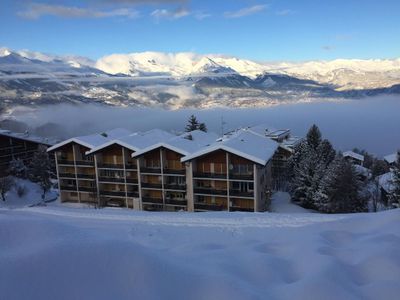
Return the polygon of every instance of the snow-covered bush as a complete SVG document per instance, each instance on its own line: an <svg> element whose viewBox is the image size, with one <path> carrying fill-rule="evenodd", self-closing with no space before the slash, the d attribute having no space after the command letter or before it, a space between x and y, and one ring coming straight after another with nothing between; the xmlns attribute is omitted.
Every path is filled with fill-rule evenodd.
<svg viewBox="0 0 400 300"><path fill-rule="evenodd" d="M16 190L18 197L21 198L27 193L27 189L26 189L25 185L19 184L18 186L17 184Z"/></svg>

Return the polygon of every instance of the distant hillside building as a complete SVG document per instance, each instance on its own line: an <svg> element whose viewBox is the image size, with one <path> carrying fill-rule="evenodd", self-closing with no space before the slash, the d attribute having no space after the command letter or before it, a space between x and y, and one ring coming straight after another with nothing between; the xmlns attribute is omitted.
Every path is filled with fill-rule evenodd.
<svg viewBox="0 0 400 300"><path fill-rule="evenodd" d="M48 149L55 155L60 191L61 201L87 202L102 206L122 206L140 210L161 210L174 211L178 210L197 211L217 210L234 211L265 211L269 204L271 189L273 161L278 149L282 143L248 128L244 128L226 134L221 138L212 133L197 131L176 135L157 129L142 133L131 133L124 129L116 129L103 133L69 139Z"/></svg>
<svg viewBox="0 0 400 300"><path fill-rule="evenodd" d="M392 153L394 154L389 154L391 155L384 156L384 161L390 166L388 167L393 167L397 161L398 157L399 154L397 153Z"/></svg>
<svg viewBox="0 0 400 300"><path fill-rule="evenodd" d="M47 139L39 137L34 136L28 133L18 133L12 132L8 130L0 130L0 176L4 176L7 172L10 162L14 159L21 159L27 165L28 165L34 154L40 146L50 147L54 143Z"/></svg>
<svg viewBox="0 0 400 300"><path fill-rule="evenodd" d="M352 151L347 151L343 152L343 158L350 162L356 165L358 165L363 166L364 162L364 156L360 154L356 153Z"/></svg>

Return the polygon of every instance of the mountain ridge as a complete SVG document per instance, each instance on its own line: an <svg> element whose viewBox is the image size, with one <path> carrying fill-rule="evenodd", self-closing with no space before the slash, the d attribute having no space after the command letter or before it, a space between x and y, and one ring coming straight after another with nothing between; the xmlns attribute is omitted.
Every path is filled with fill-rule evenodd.
<svg viewBox="0 0 400 300"><path fill-rule="evenodd" d="M213 107L252 107L309 101L320 99L358 98L371 95L400 93L400 59L386 60L341 60L298 63L261 63L220 55L201 55L189 52L177 53L146 52L126 54L114 54L95 61L79 56L60 56L24 50L14 51L0 47L0 110L18 105L29 106L63 103L96 103L123 106L153 106L171 109L190 107L208 108Z"/></svg>

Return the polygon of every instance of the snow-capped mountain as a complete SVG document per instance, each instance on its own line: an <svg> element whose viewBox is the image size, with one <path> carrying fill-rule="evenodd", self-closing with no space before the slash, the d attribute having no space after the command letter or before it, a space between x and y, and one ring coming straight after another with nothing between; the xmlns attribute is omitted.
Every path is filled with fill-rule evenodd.
<svg viewBox="0 0 400 300"><path fill-rule="evenodd" d="M300 63L278 62L274 63L263 63L216 54L204 55L189 52L173 53L148 52L125 54L114 54L103 57L96 61L77 56L58 56L25 50L15 51L5 48L0 48L0 110L15 105L36 105L68 102L72 103L93 102L112 105L132 106L156 106L175 109L185 107L244 106L263 106L289 102L310 101L314 99L330 99L367 96L385 93L400 93L400 59L384 60L349 60L315 61Z"/></svg>

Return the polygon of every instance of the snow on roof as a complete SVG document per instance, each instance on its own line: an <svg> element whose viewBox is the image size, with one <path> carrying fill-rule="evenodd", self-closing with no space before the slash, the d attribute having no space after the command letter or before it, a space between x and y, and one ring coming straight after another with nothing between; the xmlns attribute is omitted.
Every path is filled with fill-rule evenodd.
<svg viewBox="0 0 400 300"><path fill-rule="evenodd" d="M397 160L397 153L394 153L386 156L384 156L384 159L387 163L392 164L396 162Z"/></svg>
<svg viewBox="0 0 400 300"><path fill-rule="evenodd" d="M76 143L91 149L95 148L107 142L112 138L120 137L120 136L131 133L128 130L119 128L118 129L114 129L109 131L106 131L102 133L98 133L90 135L82 136L71 138L55 145L49 148L47 151L52 151L67 144L72 143Z"/></svg>
<svg viewBox="0 0 400 300"><path fill-rule="evenodd" d="M247 129L241 129L223 137L212 144L204 147L198 151L184 157L181 161L184 162L217 150L224 150L252 161L259 164L264 165L270 160L278 147L278 143L268 138L262 136Z"/></svg>
<svg viewBox="0 0 400 300"><path fill-rule="evenodd" d="M109 146L115 144L125 147L133 151L139 151L144 148L148 147L157 143L162 142L176 136L160 129L154 129L143 133L142 132L134 133L129 134L122 137L110 140L107 141L94 147L89 151L85 154L90 154L100 150Z"/></svg>
<svg viewBox="0 0 400 300"><path fill-rule="evenodd" d="M352 151L347 151L343 152L343 157L350 157L360 161L364 161L364 156L360 154L356 153Z"/></svg>
<svg viewBox="0 0 400 300"><path fill-rule="evenodd" d="M159 142L142 149L131 156L136 157L141 155L149 151L156 149L160 147L164 147L171 150L184 155L188 155L194 152L200 148L207 146L214 142L218 137L216 134L207 132L208 133L198 130L196 130L191 132L182 134L178 136L173 137L164 141Z"/></svg>
<svg viewBox="0 0 400 300"><path fill-rule="evenodd" d="M108 131L106 131L101 135L106 135L104 136L110 139L116 139L121 137L126 136L132 133L132 132L124 128L116 128Z"/></svg>
<svg viewBox="0 0 400 300"><path fill-rule="evenodd" d="M275 137L276 138L280 137L284 135L289 135L290 133L290 129L276 129L265 124L260 124L247 128L251 131L260 135L269 137L273 138Z"/></svg>
<svg viewBox="0 0 400 300"><path fill-rule="evenodd" d="M23 133L19 133L13 132L9 130L4 130L0 129L0 135L18 139L26 141L33 142L49 146L53 145L57 142L56 141L51 139L37 136L33 135L28 132Z"/></svg>
<svg viewBox="0 0 400 300"><path fill-rule="evenodd" d="M394 188L393 182L394 178L394 174L393 172L389 172L387 173L386 173L377 177L379 185L387 192L390 193Z"/></svg>

